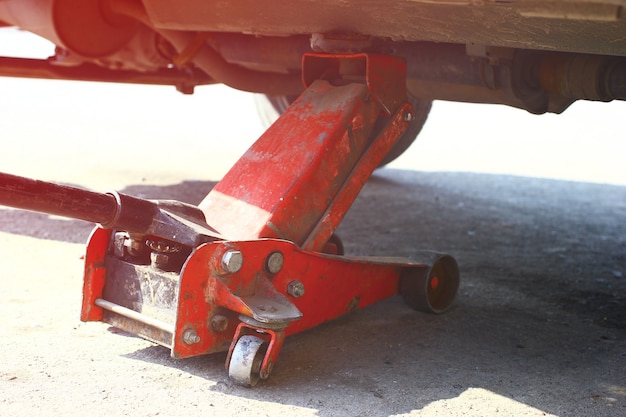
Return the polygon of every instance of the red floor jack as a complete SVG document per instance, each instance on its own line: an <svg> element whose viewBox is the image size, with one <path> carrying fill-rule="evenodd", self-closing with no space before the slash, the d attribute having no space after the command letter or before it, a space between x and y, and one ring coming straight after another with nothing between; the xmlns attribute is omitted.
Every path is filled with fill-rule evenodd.
<svg viewBox="0 0 626 417"><path fill-rule="evenodd" d="M149 201L118 193L101 194L0 173L0 204L85 220L98 223L89 240L86 255L81 321L102 321L170 348L172 357L182 358L228 350L226 365L231 380L250 387L269 376L286 337L399 293L413 309L439 313L450 307L459 286L459 270L453 257L433 253L428 261L403 258L343 257L341 243L334 233L358 193L413 118L412 109L406 98L404 61L394 57L364 54L346 55L309 54L303 58L303 80L307 89L262 136L261 136L197 207L174 201Z"/></svg>

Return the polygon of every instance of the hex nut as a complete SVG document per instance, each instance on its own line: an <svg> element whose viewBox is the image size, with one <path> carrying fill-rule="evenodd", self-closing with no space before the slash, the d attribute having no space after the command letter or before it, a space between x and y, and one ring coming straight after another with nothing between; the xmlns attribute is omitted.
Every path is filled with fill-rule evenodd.
<svg viewBox="0 0 626 417"><path fill-rule="evenodd" d="M228 250L222 257L221 263L223 270L227 273L235 273L239 271L242 267L243 263L243 256L241 252L236 250Z"/></svg>
<svg viewBox="0 0 626 417"><path fill-rule="evenodd" d="M294 280L289 283L287 289L287 293L291 296L295 298L299 298L305 294L305 288L302 282L298 281L299 280Z"/></svg>
<svg viewBox="0 0 626 417"><path fill-rule="evenodd" d="M196 344L200 342L200 338L196 331L192 329L187 329L183 334L183 341L184 343L189 345L194 344Z"/></svg>
<svg viewBox="0 0 626 417"><path fill-rule="evenodd" d="M266 268L271 274L275 274L281 271L283 267L284 263L284 255L280 252L272 252L268 257L266 261Z"/></svg>

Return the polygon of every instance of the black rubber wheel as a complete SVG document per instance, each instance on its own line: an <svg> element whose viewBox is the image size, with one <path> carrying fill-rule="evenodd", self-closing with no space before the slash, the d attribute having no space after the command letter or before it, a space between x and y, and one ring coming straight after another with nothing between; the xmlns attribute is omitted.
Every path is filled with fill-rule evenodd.
<svg viewBox="0 0 626 417"><path fill-rule="evenodd" d="M393 161L408 149L415 140L422 129L426 121L432 105L432 101L415 98L409 91L408 96L408 100L412 105L414 109L413 119L410 123L407 129L384 158L379 166L381 167ZM278 118L297 97L293 96L272 96L256 95L255 100L258 114L264 125L268 127Z"/></svg>
<svg viewBox="0 0 626 417"><path fill-rule="evenodd" d="M423 252L411 258L417 262L426 264L427 268L407 268L402 274L400 280L399 291L407 305L418 311L439 314L445 312L451 305L456 296L460 282L459 268L455 259L449 255L432 252Z"/></svg>

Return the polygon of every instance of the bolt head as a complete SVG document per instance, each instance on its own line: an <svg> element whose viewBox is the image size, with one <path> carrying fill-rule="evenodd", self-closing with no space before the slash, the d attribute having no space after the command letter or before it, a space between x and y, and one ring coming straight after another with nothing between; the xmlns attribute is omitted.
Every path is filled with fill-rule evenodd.
<svg viewBox="0 0 626 417"><path fill-rule="evenodd" d="M287 289L287 293L291 296L295 298L299 298L305 294L305 288L302 282L298 281L299 280L294 280L289 283Z"/></svg>
<svg viewBox="0 0 626 417"><path fill-rule="evenodd" d="M243 256L241 252L236 250L228 250L223 256L221 261L222 267L226 273L234 273L238 272L241 268L243 264Z"/></svg>
<svg viewBox="0 0 626 417"><path fill-rule="evenodd" d="M280 252L274 252L267 257L266 265L267 269L270 273L275 274L282 270L284 263L284 255Z"/></svg>

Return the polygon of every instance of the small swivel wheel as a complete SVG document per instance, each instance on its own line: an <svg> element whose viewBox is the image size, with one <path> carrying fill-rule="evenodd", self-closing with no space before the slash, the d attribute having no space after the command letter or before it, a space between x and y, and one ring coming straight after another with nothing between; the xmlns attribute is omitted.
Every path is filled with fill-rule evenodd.
<svg viewBox="0 0 626 417"><path fill-rule="evenodd" d="M260 372L263 360L265 356L268 347L268 343L263 339L259 337L250 335L243 335L237 342L233 350L229 365L228 373L231 380L240 385L249 387L253 387L257 384L261 377Z"/></svg>
<svg viewBox="0 0 626 417"><path fill-rule="evenodd" d="M432 252L424 252L411 259L426 264L426 268L408 268L401 274L399 291L405 302L414 309L419 311L438 314L442 313L448 309L456 296L460 282L459 268L455 259L449 255Z"/></svg>

